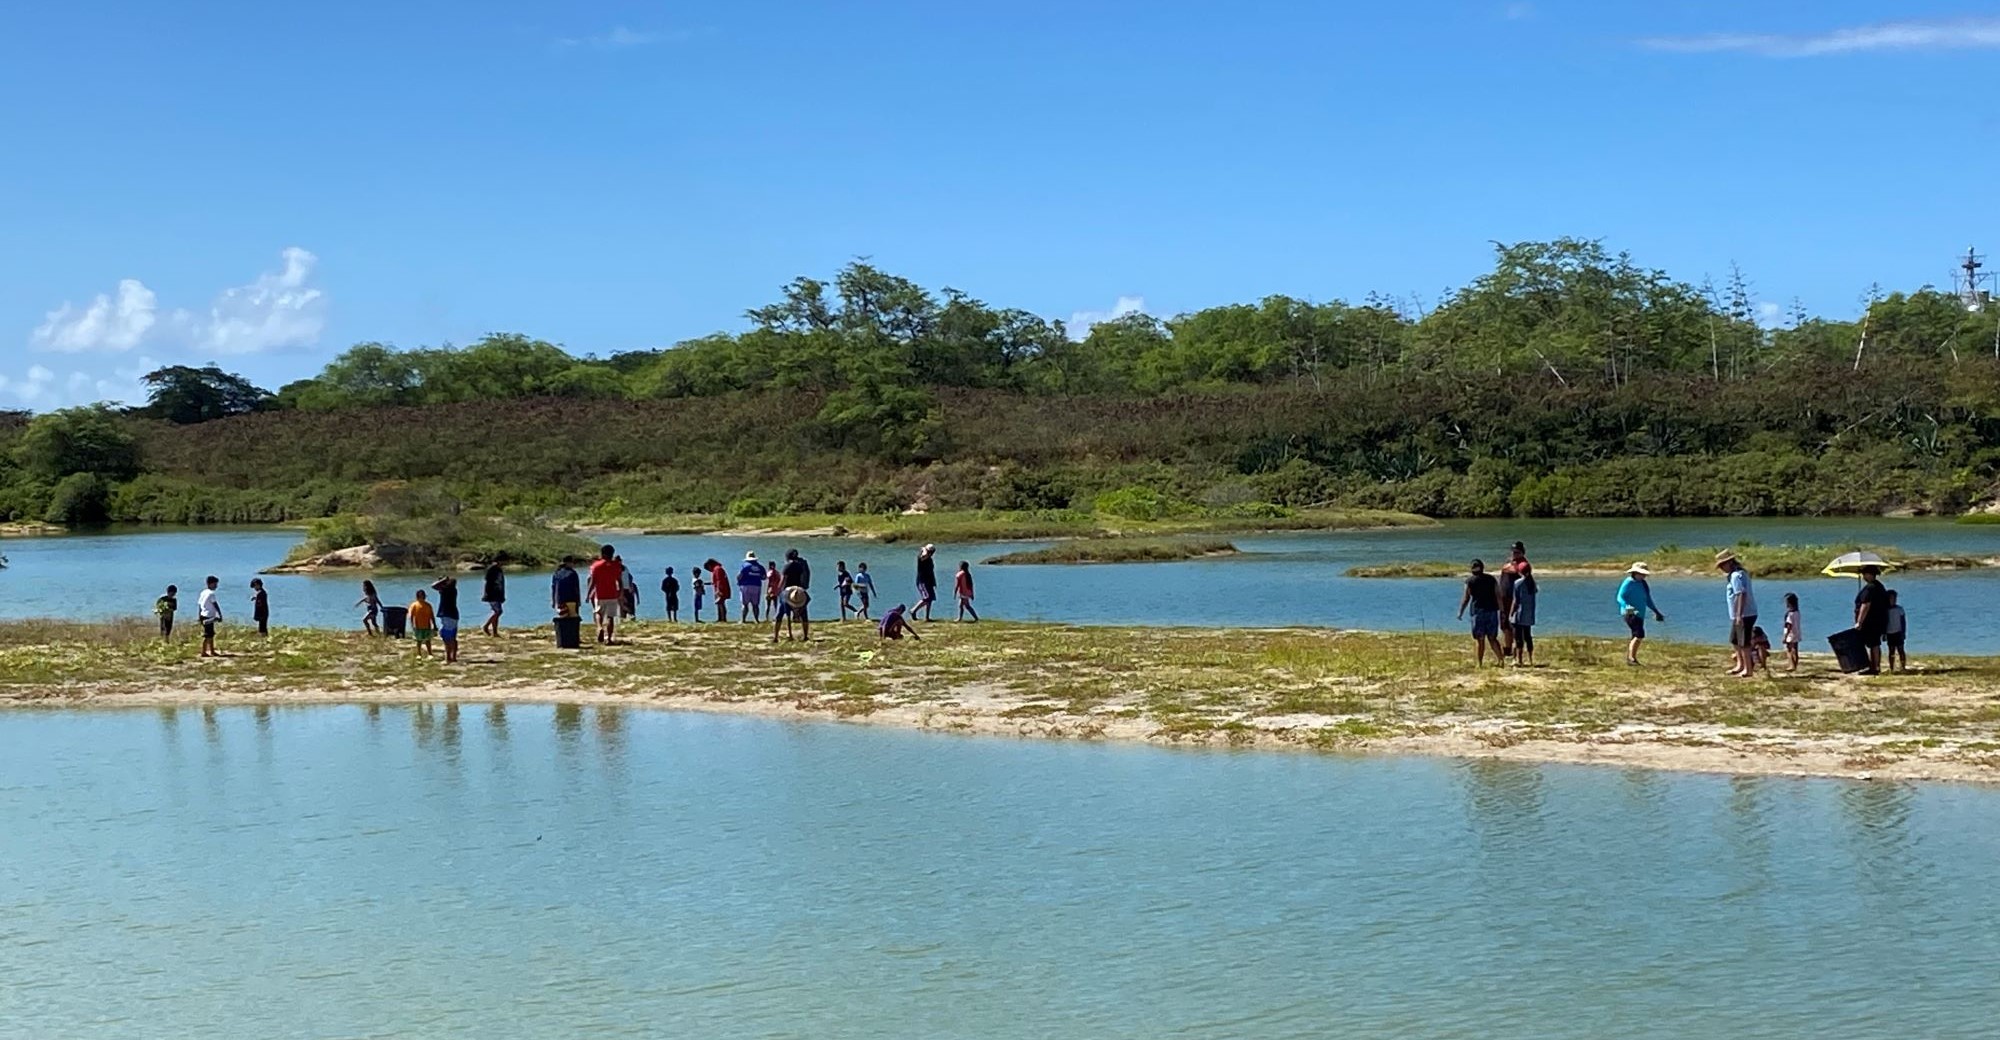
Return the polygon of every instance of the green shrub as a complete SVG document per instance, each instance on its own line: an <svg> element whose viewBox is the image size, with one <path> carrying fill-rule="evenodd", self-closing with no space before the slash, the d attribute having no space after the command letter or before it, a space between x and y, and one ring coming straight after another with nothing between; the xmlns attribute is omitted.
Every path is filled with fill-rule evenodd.
<svg viewBox="0 0 2000 1040"><path fill-rule="evenodd" d="M95 473L77 472L63 478L53 488L43 518L48 523L76 525L102 523L108 518L110 490L106 481Z"/></svg>
<svg viewBox="0 0 2000 1040"><path fill-rule="evenodd" d="M1096 514L1137 521L1153 521L1165 518L1170 513L1170 502L1156 490L1145 487L1127 487L1097 495L1093 502L1093 508Z"/></svg>
<svg viewBox="0 0 2000 1040"><path fill-rule="evenodd" d="M864 486L847 504L846 511L855 514L872 515L899 513L908 506L908 502L900 487L889 483L875 483Z"/></svg>
<svg viewBox="0 0 2000 1040"><path fill-rule="evenodd" d="M726 511L730 516L741 519L752 519L776 516L780 510L779 504L768 498L752 496L737 499L729 503Z"/></svg>

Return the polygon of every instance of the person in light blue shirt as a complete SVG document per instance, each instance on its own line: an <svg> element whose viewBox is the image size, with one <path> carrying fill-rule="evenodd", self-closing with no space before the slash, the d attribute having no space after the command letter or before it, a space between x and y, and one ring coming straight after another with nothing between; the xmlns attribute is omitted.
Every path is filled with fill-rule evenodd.
<svg viewBox="0 0 2000 1040"><path fill-rule="evenodd" d="M1647 578L1651 572L1645 562L1635 562L1628 570L1627 576L1617 590L1616 600L1630 635L1626 660L1629 666L1638 666L1638 650L1646 637L1645 621L1647 613L1651 613L1656 621L1664 622L1666 618L1654 603Z"/></svg>
<svg viewBox="0 0 2000 1040"><path fill-rule="evenodd" d="M1755 642L1757 607L1749 575L1733 551L1723 550L1716 555L1716 567L1726 575L1725 594L1731 620L1730 643L1735 652L1736 664L1729 675L1750 679L1756 673L1757 657Z"/></svg>

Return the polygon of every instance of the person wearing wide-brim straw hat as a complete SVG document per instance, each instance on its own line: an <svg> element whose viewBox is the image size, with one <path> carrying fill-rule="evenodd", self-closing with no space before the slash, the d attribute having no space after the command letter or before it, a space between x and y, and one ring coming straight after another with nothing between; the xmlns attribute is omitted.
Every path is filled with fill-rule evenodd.
<svg viewBox="0 0 2000 1040"><path fill-rule="evenodd" d="M1757 652L1755 645L1757 607L1749 574L1734 551L1725 549L1716 553L1715 566L1726 575L1725 593L1730 615L1730 643L1734 651L1735 663L1729 675L1750 679L1756 672Z"/></svg>
<svg viewBox="0 0 2000 1040"><path fill-rule="evenodd" d="M1651 571L1644 561L1633 563L1627 570L1627 576L1618 589L1616 599L1630 635L1626 659L1627 666L1637 666L1639 648L1646 637L1645 622L1647 613L1651 613L1657 621L1663 622L1667 619L1654 603L1647 579Z"/></svg>

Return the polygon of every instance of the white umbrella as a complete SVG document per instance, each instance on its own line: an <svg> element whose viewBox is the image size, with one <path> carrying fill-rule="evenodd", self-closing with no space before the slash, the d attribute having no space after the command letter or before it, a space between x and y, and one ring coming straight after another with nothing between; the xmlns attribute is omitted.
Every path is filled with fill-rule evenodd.
<svg viewBox="0 0 2000 1040"><path fill-rule="evenodd" d="M1886 571L1899 566L1876 553L1868 551L1857 551L1841 555L1826 566L1822 573L1831 577L1856 577L1862 569L1870 567Z"/></svg>

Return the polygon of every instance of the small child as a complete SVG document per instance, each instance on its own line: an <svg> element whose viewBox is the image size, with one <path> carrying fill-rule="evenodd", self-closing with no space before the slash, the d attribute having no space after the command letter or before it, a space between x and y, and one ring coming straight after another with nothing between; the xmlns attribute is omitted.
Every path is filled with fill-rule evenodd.
<svg viewBox="0 0 2000 1040"><path fill-rule="evenodd" d="M859 596L857 618L864 620L870 619L870 605L875 593L875 587L866 562L858 562L853 577L853 585Z"/></svg>
<svg viewBox="0 0 2000 1040"><path fill-rule="evenodd" d="M1801 616L1798 597L1795 593L1787 593L1784 598L1785 611L1783 617L1783 629L1781 633L1781 642L1788 658L1788 671L1797 671L1800 662L1799 649L1802 642Z"/></svg>
<svg viewBox="0 0 2000 1040"><path fill-rule="evenodd" d="M1905 651L1907 624L1905 610L1898 604L1898 593L1891 589L1887 594L1886 625L1884 635L1887 650L1886 663L1891 671L1907 671L1907 657Z"/></svg>
<svg viewBox="0 0 2000 1040"><path fill-rule="evenodd" d="M361 598L356 601L355 606L364 608L363 624L365 632L371 636L382 634L378 622L381 609L381 601L376 588L371 580L363 580Z"/></svg>
<svg viewBox="0 0 2000 1040"><path fill-rule="evenodd" d="M852 610L852 599L854 591L854 580L844 561L837 561L835 578L839 604L840 620L844 622Z"/></svg>
<svg viewBox="0 0 2000 1040"><path fill-rule="evenodd" d="M432 657L432 641L436 635L436 616L424 590L420 589L415 592L415 599L408 607L407 618L415 639L417 656Z"/></svg>
<svg viewBox="0 0 2000 1040"><path fill-rule="evenodd" d="M954 580L954 590L957 601L958 610L957 621L964 622L970 614L970 621L977 622L979 618L973 606L974 594L974 585L968 561L960 561Z"/></svg>
<svg viewBox="0 0 2000 1040"><path fill-rule="evenodd" d="M250 583L252 606L252 617L256 624L259 637L268 638L269 632L269 607L268 596L261 578L253 578Z"/></svg>
<svg viewBox="0 0 2000 1040"><path fill-rule="evenodd" d="M694 573L692 584L692 609L694 623L701 623L701 616L704 604L706 588L706 582L703 569L698 567Z"/></svg>
<svg viewBox="0 0 2000 1040"><path fill-rule="evenodd" d="M670 566L665 568L661 586L665 607L665 618L670 622L678 622L680 582L675 575L674 569Z"/></svg>
<svg viewBox="0 0 2000 1040"><path fill-rule="evenodd" d="M155 600L154 611L159 621L160 633L163 641L170 641L174 625L174 619L178 606L177 585L166 586L165 594Z"/></svg>

